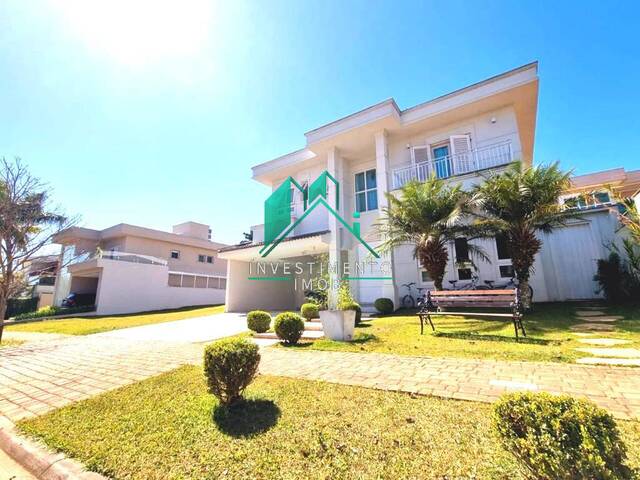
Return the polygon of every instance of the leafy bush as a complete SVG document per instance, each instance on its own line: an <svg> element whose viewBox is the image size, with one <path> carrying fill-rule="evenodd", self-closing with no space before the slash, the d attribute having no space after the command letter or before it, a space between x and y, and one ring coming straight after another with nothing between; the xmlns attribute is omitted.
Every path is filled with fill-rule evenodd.
<svg viewBox="0 0 640 480"><path fill-rule="evenodd" d="M220 401L222 405L230 405L240 400L245 389L255 377L260 360L259 350L257 345L245 339L231 338L216 341L205 348L204 355L204 372L209 392L215 395Z"/></svg>
<svg viewBox="0 0 640 480"><path fill-rule="evenodd" d="M313 303L306 303L301 306L300 314L306 319L309 320L319 318L319 308L317 304Z"/></svg>
<svg viewBox="0 0 640 480"><path fill-rule="evenodd" d="M588 401L567 396L555 396L545 393L517 393L504 395L494 406L494 426L502 441L504 447L520 461L523 471L529 478L543 480L632 479L634 473L625 465L626 449L614 419L609 413Z"/></svg>
<svg viewBox="0 0 640 480"><path fill-rule="evenodd" d="M24 314L33 313L36 311L38 303L38 298L9 298L7 302L5 317L6 318L16 317Z"/></svg>
<svg viewBox="0 0 640 480"><path fill-rule="evenodd" d="M355 325L360 325L362 313L360 305L356 302L351 293L349 285L347 281L341 283L338 291L337 306L338 310L352 310L356 311Z"/></svg>
<svg viewBox="0 0 640 480"><path fill-rule="evenodd" d="M291 312L285 312L276 316L274 323L274 329L277 336L287 344L296 344L299 340L304 330L304 319L298 314Z"/></svg>
<svg viewBox="0 0 640 480"><path fill-rule="evenodd" d="M90 306L66 307L47 306L41 308L36 311L17 315L14 318L15 321L41 318L53 316L87 312L94 311L96 307L92 305Z"/></svg>
<svg viewBox="0 0 640 480"><path fill-rule="evenodd" d="M379 313L384 314L388 314L393 313L394 309L394 305L392 300L388 298L379 298L374 301L374 306Z"/></svg>
<svg viewBox="0 0 640 480"><path fill-rule="evenodd" d="M353 310L356 312L355 319L355 324L356 326L360 324L362 315L362 311L360 306L357 302L353 301L355 302L344 304L342 309L340 310Z"/></svg>
<svg viewBox="0 0 640 480"><path fill-rule="evenodd" d="M267 312L259 310L255 310L257 311L252 311L247 314L247 325L249 329L255 332L259 333L263 333L269 330L271 322L271 315Z"/></svg>
<svg viewBox="0 0 640 480"><path fill-rule="evenodd" d="M621 260L620 256L617 252L612 251L607 259L599 259L597 262L597 273L593 278L599 285L598 293L602 291L607 302L615 304L637 301L640 299L640 279L631 271L626 263Z"/></svg>

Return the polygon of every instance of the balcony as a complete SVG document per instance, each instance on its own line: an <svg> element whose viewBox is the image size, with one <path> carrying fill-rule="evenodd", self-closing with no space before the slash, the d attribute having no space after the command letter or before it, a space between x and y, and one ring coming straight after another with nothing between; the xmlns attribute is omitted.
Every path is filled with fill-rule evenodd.
<svg viewBox="0 0 640 480"><path fill-rule="evenodd" d="M423 162L392 170L392 189L398 189L411 181L425 181L432 175L441 178L448 178L453 176L466 174L490 168L506 165L514 161L511 142L503 142L488 146Z"/></svg>

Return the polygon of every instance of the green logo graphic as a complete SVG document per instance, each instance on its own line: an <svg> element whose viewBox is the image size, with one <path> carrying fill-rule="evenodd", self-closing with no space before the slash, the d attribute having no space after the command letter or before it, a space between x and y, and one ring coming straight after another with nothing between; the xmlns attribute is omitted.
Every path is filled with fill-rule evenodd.
<svg viewBox="0 0 640 480"><path fill-rule="evenodd" d="M360 232L360 223L355 220L351 226L337 211L339 207L339 182L325 170L311 185L302 186L291 177L287 178L270 196L265 202L265 243L259 252L262 257L267 257L287 236L298 225L314 210L320 205L324 206L330 214L334 216L375 258L381 258L378 253L362 239ZM296 190L302 193L304 214L292 223L291 212L292 195ZM329 180L335 185L335 210L327 201L327 184ZM358 212L354 212L353 216L356 220L361 216Z"/></svg>

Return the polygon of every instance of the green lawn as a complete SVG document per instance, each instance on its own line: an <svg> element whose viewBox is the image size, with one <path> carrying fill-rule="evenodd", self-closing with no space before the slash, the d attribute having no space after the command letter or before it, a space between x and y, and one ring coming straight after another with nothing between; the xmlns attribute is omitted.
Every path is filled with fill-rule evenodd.
<svg viewBox="0 0 640 480"><path fill-rule="evenodd" d="M336 342L324 339L309 343L303 343L293 348L305 348L319 350L330 350L392 353L406 355L500 359L504 360L570 362L582 356L588 356L573 349L588 346L577 342L578 336L568 327L579 322L575 316L576 306L569 303L537 304L535 311L525 316L524 323L528 337L516 343L512 322L489 319L479 319L450 316L435 318L436 332L432 332L429 326L425 326L425 334L420 336L419 321L416 315L399 314L372 319L357 327L354 342ZM626 318L616 323L616 331L611 333L597 332L597 338L631 339L633 343L623 346L640 348L640 308L619 307L606 310L611 314L621 315Z"/></svg>
<svg viewBox="0 0 640 480"><path fill-rule="evenodd" d="M13 347L18 346L24 343L24 341L11 339L3 339L1 343L0 344L0 348L9 347Z"/></svg>
<svg viewBox="0 0 640 480"><path fill-rule="evenodd" d="M284 479L399 478L448 479L459 478L521 479L513 459L499 447L490 426L490 405L381 391L317 382L260 376L248 390L249 403L227 416L216 408L217 401L206 392L201 368L189 366L71 405L37 418L19 422L19 428L83 462L91 469L116 479L162 479L275 478ZM640 422L619 422L630 451L629 459L632 466L640 466Z"/></svg>
<svg viewBox="0 0 640 480"><path fill-rule="evenodd" d="M224 312L224 305L209 307L190 307L181 309L147 312L125 315L76 317L64 319L47 320L8 326L5 328L9 331L53 333L75 335L86 335L124 328L143 325L173 321L220 313Z"/></svg>

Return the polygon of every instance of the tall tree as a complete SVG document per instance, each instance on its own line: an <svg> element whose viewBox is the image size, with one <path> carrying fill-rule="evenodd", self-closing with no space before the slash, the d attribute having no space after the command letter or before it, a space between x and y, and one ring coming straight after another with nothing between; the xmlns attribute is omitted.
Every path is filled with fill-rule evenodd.
<svg viewBox="0 0 640 480"><path fill-rule="evenodd" d="M519 290L523 304L528 308L531 304L529 282L535 256L542 248L542 241L538 235L539 232L550 233L553 229L564 225L566 221L575 215L561 208L558 198L570 185L570 172L563 172L557 163L547 166L524 167L521 163L515 163L504 173L494 175L475 187L473 194L473 203L477 208L477 218L475 223L483 229L505 235L510 250L513 267L519 283Z"/></svg>
<svg viewBox="0 0 640 480"><path fill-rule="evenodd" d="M381 221L375 225L383 240L380 250L387 251L400 245L411 244L414 248L414 255L433 280L436 289L441 291L444 276L449 257L448 247L456 238L465 237L469 240L482 236L480 230L468 221L469 209L469 198L459 185L451 186L432 175L426 182L410 182L403 186L397 196L392 193L387 194L389 206L384 209ZM469 242L469 250L471 254L486 258L484 251Z"/></svg>
<svg viewBox="0 0 640 480"><path fill-rule="evenodd" d="M40 253L43 247L49 244L55 234L71 225L73 221L52 209L49 204L50 189L38 179L32 176L24 164L18 159L11 162L3 158L0 162L0 342L1 342L8 299L17 294L25 287L26 271L31 259Z"/></svg>

